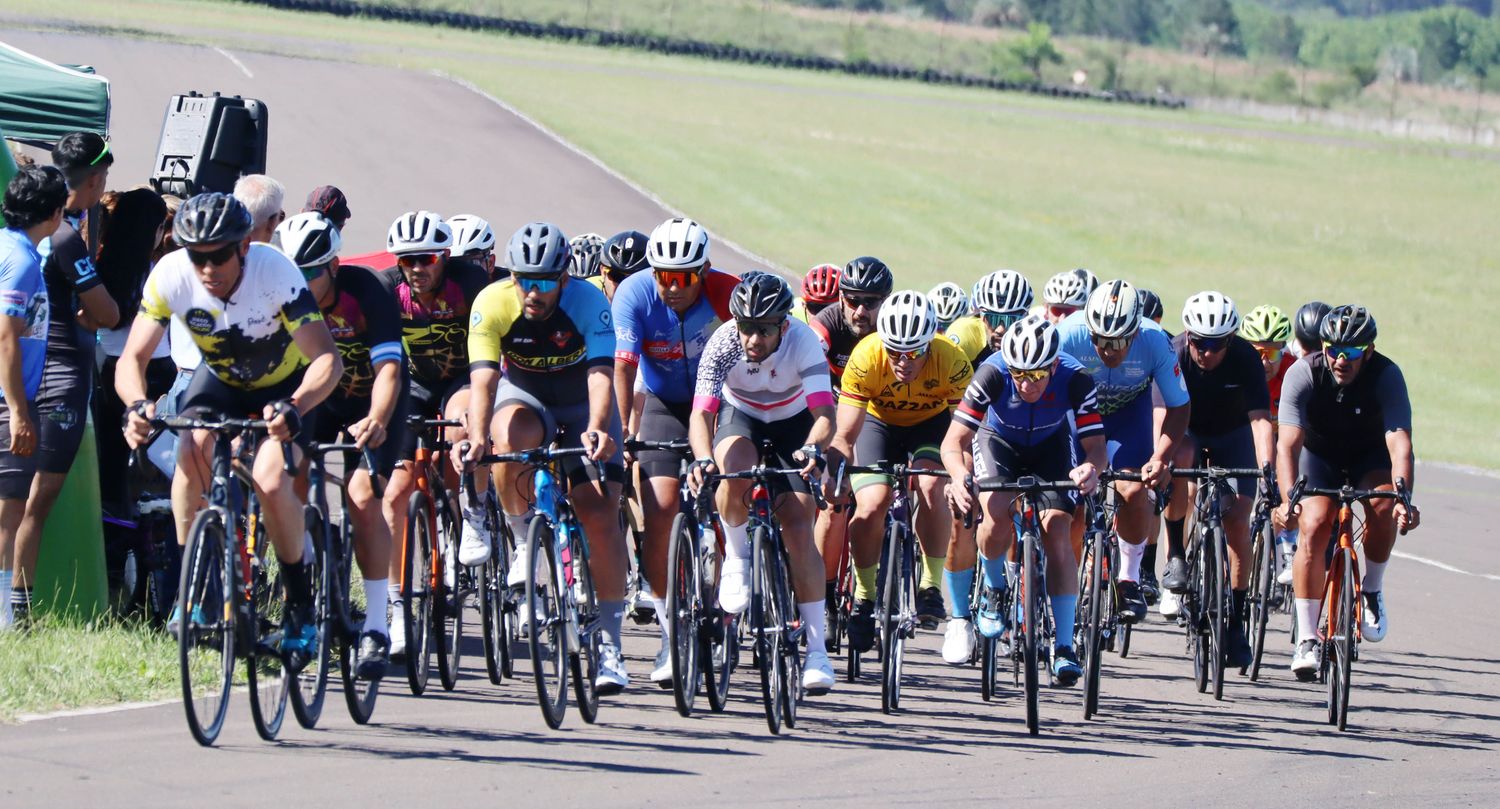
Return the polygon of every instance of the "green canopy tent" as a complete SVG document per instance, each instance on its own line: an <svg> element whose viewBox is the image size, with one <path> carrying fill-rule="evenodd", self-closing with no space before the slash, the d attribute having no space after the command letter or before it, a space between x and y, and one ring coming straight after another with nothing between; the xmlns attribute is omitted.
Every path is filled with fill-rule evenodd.
<svg viewBox="0 0 1500 809"><path fill-rule="evenodd" d="M107 136L109 127L110 89L108 80L93 74L92 68L58 65L0 42L0 128L7 138L28 142L52 144L68 133L83 130L93 131Z"/></svg>

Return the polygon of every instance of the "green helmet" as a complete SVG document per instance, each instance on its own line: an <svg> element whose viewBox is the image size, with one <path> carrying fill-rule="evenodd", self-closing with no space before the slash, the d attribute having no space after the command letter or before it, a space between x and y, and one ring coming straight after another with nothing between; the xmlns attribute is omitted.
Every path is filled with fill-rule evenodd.
<svg viewBox="0 0 1500 809"><path fill-rule="evenodd" d="M1272 342L1283 343L1290 339L1292 332L1292 326L1290 320L1284 312L1274 305L1261 305L1252 310L1244 319L1239 335L1249 342Z"/></svg>

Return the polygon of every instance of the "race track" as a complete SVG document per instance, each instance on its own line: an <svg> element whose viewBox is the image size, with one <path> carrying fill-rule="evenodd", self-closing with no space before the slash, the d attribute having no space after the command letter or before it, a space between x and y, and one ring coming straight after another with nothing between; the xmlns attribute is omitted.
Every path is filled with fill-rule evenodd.
<svg viewBox="0 0 1500 809"><path fill-rule="evenodd" d="M916 804L1040 799L1043 804L1306 805L1494 805L1500 792L1500 656L1489 643L1498 635L1500 479L1423 466L1418 485L1426 524L1401 542L1386 579L1393 633L1383 644L1365 644L1355 668L1350 730L1342 734L1323 724L1323 690L1291 679L1283 616L1262 683L1232 675L1222 703L1195 692L1180 630L1153 616L1126 659L1106 658L1100 718L1083 722L1076 688L1044 693L1042 735L1028 737L1015 688L991 704L979 700L977 669L943 666L936 633L923 633L910 656L908 687L899 716L881 715L878 681L871 677L804 704L797 728L776 739L767 733L746 654L728 714L682 719L669 696L644 683L656 646L653 634L631 627L627 652L636 687L603 705L598 726L587 726L571 711L561 732L546 730L523 663L514 682L489 684L473 637L457 691L412 698L399 676L386 680L372 726L355 727L335 690L318 731L287 727L277 745L257 740L242 696L235 701L219 749L201 750L188 736L177 704L0 726L0 804L9 809L93 804L172 806L423 802L422 806L534 803L565 805ZM481 213L505 231L531 218L552 218L569 231L648 228L666 215L662 207L495 104L442 78L367 67L121 39L11 31L3 39L52 59L94 64L115 82L115 187L145 178L167 95L192 87L253 95L271 104L271 173L286 182L294 210L310 187L330 181L347 190L354 213L349 230L352 249L378 248L390 218L409 207Z"/></svg>

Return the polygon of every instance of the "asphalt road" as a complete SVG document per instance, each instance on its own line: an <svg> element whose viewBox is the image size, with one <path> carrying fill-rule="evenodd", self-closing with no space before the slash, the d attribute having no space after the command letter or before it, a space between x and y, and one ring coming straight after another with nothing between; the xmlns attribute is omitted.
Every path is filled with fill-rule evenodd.
<svg viewBox="0 0 1500 809"><path fill-rule="evenodd" d="M413 697L399 678L386 681L372 725L358 728L345 715L335 686L320 730L287 727L275 745L255 738L243 696L236 700L218 749L202 750L188 737L178 704L0 726L0 805L13 808L111 802L129 806L408 802L545 801L567 805L892 803L1030 799L1048 803L1343 805L1354 804L1494 805L1500 792L1500 656L1489 643L1499 634L1500 565L1494 553L1500 480L1423 466L1418 484L1425 526L1402 540L1386 578L1393 630L1384 644L1365 644L1355 672L1349 732L1323 725L1323 691L1289 676L1284 616L1275 625L1277 644L1259 684L1233 676L1221 703L1194 691L1180 631L1155 617L1137 634L1130 659L1107 658L1100 718L1083 722L1077 689L1046 691L1041 736L1027 736L1016 689L1006 688L995 703L980 702L977 670L942 665L937 633L923 633L910 653L909 682L900 715L881 715L878 683L870 678L805 703L797 729L777 738L767 734L752 674L742 668L728 713L679 718L669 695L644 683L656 642L643 628L628 630L627 660L637 686L603 704L598 726L585 726L573 711L560 732L546 730L527 675L497 687L487 682L474 638L456 692ZM411 206L477 211L500 223L518 223L541 213L572 229L647 228L665 215L662 208L492 104L440 78L246 53L232 54L253 76L216 51L117 39L8 32L5 40L57 60L90 62L115 81L116 187L147 171L165 99L189 75L199 88L251 94L271 102L272 170L297 198L316 183L336 182L351 196L353 243L378 242L390 217Z"/></svg>

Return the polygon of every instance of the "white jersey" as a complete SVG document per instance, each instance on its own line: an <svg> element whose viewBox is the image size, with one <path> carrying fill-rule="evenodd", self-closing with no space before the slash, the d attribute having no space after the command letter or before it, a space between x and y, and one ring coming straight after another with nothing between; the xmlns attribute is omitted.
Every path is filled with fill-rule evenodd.
<svg viewBox="0 0 1500 809"><path fill-rule="evenodd" d="M694 398L694 408L716 412L722 400L756 420L767 423L784 420L811 408L834 405L829 367L816 333L805 323L789 318L786 331L776 351L762 362L746 360L734 320L722 324L709 339L700 360Z"/></svg>

